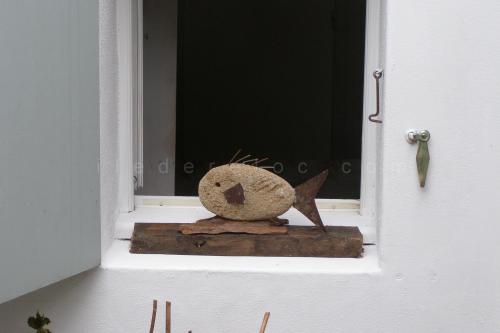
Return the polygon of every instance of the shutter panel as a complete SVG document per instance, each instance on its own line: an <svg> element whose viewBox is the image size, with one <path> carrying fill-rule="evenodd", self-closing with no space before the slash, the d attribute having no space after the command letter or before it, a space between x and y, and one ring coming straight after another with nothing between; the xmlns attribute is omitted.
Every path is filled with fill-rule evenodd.
<svg viewBox="0 0 500 333"><path fill-rule="evenodd" d="M99 184L98 164L99 152L98 47L98 0L1 0L0 5L0 259L0 303L96 266L100 260Z"/></svg>

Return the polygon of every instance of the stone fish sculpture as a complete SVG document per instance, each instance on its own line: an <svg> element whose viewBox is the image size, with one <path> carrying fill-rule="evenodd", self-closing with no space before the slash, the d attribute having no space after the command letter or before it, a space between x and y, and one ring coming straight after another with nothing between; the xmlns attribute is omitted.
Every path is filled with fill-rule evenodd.
<svg viewBox="0 0 500 333"><path fill-rule="evenodd" d="M229 220L244 221L256 221L269 220L273 221L293 206L315 224L325 230L324 226L315 203L315 196L326 179L328 174L328 169L300 185L294 188L284 179L265 169L257 166L257 162L252 165L236 162L212 168L199 182L198 194L201 202L205 208L218 216Z"/></svg>

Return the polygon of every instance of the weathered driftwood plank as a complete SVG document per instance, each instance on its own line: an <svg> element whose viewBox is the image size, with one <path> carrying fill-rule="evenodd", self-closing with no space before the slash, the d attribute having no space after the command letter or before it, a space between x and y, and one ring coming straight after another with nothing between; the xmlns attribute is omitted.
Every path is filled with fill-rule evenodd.
<svg viewBox="0 0 500 333"><path fill-rule="evenodd" d="M208 219L200 220L195 223L184 224L180 225L179 229L184 235L195 234L212 234L235 233L260 234L260 235L269 234L287 234L287 227L277 225L268 221L258 221L246 222L229 220L222 218L216 217Z"/></svg>
<svg viewBox="0 0 500 333"><path fill-rule="evenodd" d="M287 226L288 234L259 235L245 234L234 234L230 233L214 235L207 234L187 235L182 234L179 229L181 224L145 223L135 223L130 253L159 254L204 255L227 256L272 256L295 257L337 257L356 258L362 255L363 236L357 227L327 227L325 233L316 227L300 226Z"/></svg>

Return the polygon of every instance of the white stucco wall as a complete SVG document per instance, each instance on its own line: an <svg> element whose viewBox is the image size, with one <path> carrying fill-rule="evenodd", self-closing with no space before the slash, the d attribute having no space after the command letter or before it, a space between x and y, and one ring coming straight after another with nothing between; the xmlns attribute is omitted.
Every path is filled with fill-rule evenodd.
<svg viewBox="0 0 500 333"><path fill-rule="evenodd" d="M496 137L500 124L500 43L498 39L500 28L500 2L493 0L477 2L462 0L385 0L383 25L385 84L381 153L382 161L378 252L381 271L353 272L299 272L246 272L242 270L169 269L133 268L113 264L113 256L106 255L105 268L99 268L22 297L0 306L0 322L5 332L24 332L26 317L38 308L50 315L54 332L144 332L148 328L152 298L173 300L174 332L256 332L264 310L272 312L268 333L310 332L500 332L500 265L498 261L500 221L498 190L500 186L500 148ZM423 191L418 187L414 160L417 147L407 144L403 136L408 128L429 129L432 135L430 144L431 162L427 187ZM115 131L110 121L110 142L115 142ZM114 251L127 246L118 241L113 244ZM341 265L342 260L331 261L332 265ZM157 319L162 326L164 316Z"/></svg>

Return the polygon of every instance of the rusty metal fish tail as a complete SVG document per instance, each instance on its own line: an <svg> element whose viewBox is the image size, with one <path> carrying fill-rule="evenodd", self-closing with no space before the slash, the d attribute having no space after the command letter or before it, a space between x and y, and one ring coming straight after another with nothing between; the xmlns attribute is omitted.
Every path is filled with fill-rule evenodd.
<svg viewBox="0 0 500 333"><path fill-rule="evenodd" d="M328 170L324 170L319 174L303 183L295 188L295 201L293 206L304 215L311 221L316 225L320 227L323 231L327 231L322 221L320 216L315 202L315 198L319 190L325 181L328 175Z"/></svg>

